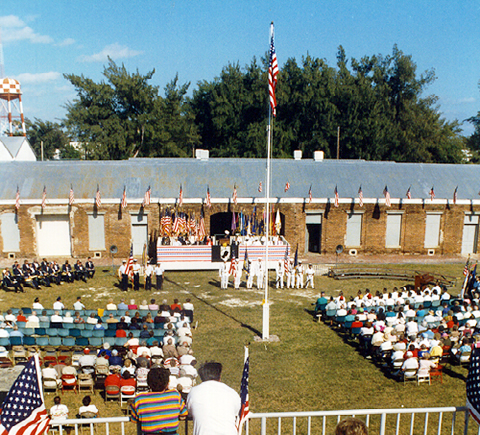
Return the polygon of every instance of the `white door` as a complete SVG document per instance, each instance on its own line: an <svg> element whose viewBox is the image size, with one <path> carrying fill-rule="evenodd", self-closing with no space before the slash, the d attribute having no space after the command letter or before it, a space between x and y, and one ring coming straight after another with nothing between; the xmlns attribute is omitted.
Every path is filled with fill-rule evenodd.
<svg viewBox="0 0 480 435"><path fill-rule="evenodd" d="M68 215L40 215L36 217L37 221L37 249L39 257L58 256L71 256L71 244L69 219Z"/></svg>
<svg viewBox="0 0 480 435"><path fill-rule="evenodd" d="M143 250L144 246L147 242L148 232L147 228L147 224L132 224L132 233L133 255L136 256L140 256L143 254Z"/></svg>
<svg viewBox="0 0 480 435"><path fill-rule="evenodd" d="M462 248L461 253L464 254L472 254L476 252L477 236L477 224L465 224L463 228Z"/></svg>

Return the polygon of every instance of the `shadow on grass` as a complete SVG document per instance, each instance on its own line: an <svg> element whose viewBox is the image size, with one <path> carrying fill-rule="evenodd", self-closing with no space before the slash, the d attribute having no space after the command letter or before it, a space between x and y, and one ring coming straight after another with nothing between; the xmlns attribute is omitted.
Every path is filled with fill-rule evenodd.
<svg viewBox="0 0 480 435"><path fill-rule="evenodd" d="M180 288L188 293L193 297L199 301L223 315L229 318L235 322L241 325L241 327L245 328L251 331L258 336L262 335L260 331L253 327L249 325L244 323L231 315L223 311L216 306L213 305L204 299L203 299L190 291L178 283L169 279L170 278L165 278L165 282L166 281Z"/></svg>

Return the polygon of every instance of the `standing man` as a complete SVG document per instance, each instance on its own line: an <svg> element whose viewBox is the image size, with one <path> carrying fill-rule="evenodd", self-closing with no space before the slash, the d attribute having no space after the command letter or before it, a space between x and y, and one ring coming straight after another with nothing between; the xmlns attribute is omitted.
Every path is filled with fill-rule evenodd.
<svg viewBox="0 0 480 435"><path fill-rule="evenodd" d="M163 278L164 270L160 262L157 262L157 264L154 271L156 276L156 288L157 290L161 290L163 286Z"/></svg>
<svg viewBox="0 0 480 435"><path fill-rule="evenodd" d="M287 288L294 288L295 286L295 275L293 259L290 259L289 263L288 261L287 278Z"/></svg>
<svg viewBox="0 0 480 435"><path fill-rule="evenodd" d="M282 290L284 287L284 275L285 273L284 262L283 260L279 260L277 264L276 275L276 287L278 290L279 286Z"/></svg>
<svg viewBox="0 0 480 435"><path fill-rule="evenodd" d="M120 287L122 291L127 291L128 289L128 280L127 265L127 261L123 259L122 264L118 271L118 275L120 282Z"/></svg>
<svg viewBox="0 0 480 435"><path fill-rule="evenodd" d="M226 260L224 260L220 267L219 272L220 277L221 281L221 289L226 289L228 288L229 268L227 264Z"/></svg>
<svg viewBox="0 0 480 435"><path fill-rule="evenodd" d="M193 418L194 426L193 431L193 435L237 435L237 430L235 424L240 410L241 402L240 397L236 391L221 382L222 364L217 362L207 362L198 370L202 383L192 388L187 398L187 408L189 413Z"/></svg>
<svg viewBox="0 0 480 435"><path fill-rule="evenodd" d="M152 265L148 260L146 265L144 273L145 284L145 290L151 290L152 284L152 277L154 270L153 266Z"/></svg>
<svg viewBox="0 0 480 435"><path fill-rule="evenodd" d="M315 272L313 268L312 264L309 264L305 272L306 276L306 284L305 288L308 288L310 283L312 289L314 289L314 280Z"/></svg>
<svg viewBox="0 0 480 435"><path fill-rule="evenodd" d="M304 284L304 267L301 260L298 264L295 271L296 277L296 288L302 288L303 290Z"/></svg>
<svg viewBox="0 0 480 435"><path fill-rule="evenodd" d="M187 414L187 410L184 402L180 394L176 389L168 389L170 370L163 368L152 368L148 373L147 378L147 382L150 392L142 392L136 395L131 406L131 421L137 422L141 429L136 433L149 434L178 434L179 420L185 418Z"/></svg>
<svg viewBox="0 0 480 435"><path fill-rule="evenodd" d="M259 257L258 261L257 270L257 287L258 289L262 289L264 288L265 268L263 264L263 262Z"/></svg>
<svg viewBox="0 0 480 435"><path fill-rule="evenodd" d="M135 291L139 291L139 287L140 285L139 281L140 271L140 266L137 261L137 259L133 259L133 264L132 268L133 272L133 287Z"/></svg>

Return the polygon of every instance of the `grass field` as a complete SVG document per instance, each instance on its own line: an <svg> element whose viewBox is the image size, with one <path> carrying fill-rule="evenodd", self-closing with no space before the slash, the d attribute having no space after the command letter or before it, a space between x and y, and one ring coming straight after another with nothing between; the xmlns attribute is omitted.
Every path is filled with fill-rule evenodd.
<svg viewBox="0 0 480 435"><path fill-rule="evenodd" d="M163 291L122 293L115 285L117 280L111 270L99 268L94 279L86 283L74 283L37 291L29 289L23 294L2 292L0 300L0 307L4 311L11 307L31 307L34 298L38 296L45 307L50 309L59 295L69 309L79 294L88 309L103 308L111 296L117 304L121 297L134 298L137 302L154 297L159 303L165 298L170 304L176 296L182 303L189 296L195 307L195 318L199 326L194 332L194 354L200 362L214 359L224 364L224 382L239 391L243 363L244 345L250 343L250 405L253 412L327 410L365 408L459 406L465 405L465 389L466 369L454 366L444 374L444 383L417 386L413 383L406 385L386 376L384 372L370 360L364 359L349 341L322 323L314 322L309 310L322 289L329 295L336 295L341 289L346 296L355 295L359 289L369 288L373 292L406 284L405 282L369 279L337 281L325 276L316 277L315 290L270 290L270 333L279 336L279 342L265 343L254 341L254 335L262 335L262 305L263 293L255 289L220 290L217 272L167 272ZM458 294L464 266L460 264L437 265L394 265L398 267L437 272L458 277L457 287L450 292ZM94 401L103 416L120 415L118 403L105 405L97 392ZM75 415L84 394L65 393L63 399ZM46 397L47 408L53 403L53 393Z"/></svg>

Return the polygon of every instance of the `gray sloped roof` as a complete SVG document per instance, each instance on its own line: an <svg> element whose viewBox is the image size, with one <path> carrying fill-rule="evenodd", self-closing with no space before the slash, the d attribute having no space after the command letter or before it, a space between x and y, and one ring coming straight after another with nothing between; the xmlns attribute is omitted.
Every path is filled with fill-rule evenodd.
<svg viewBox="0 0 480 435"><path fill-rule="evenodd" d="M47 198L67 198L71 184L77 198L94 199L98 183L102 198L120 198L126 185L127 198L142 198L149 185L152 189L152 197L171 198L178 197L180 185L183 186L184 199L205 197L208 185L212 198L231 198L235 184L239 198L265 197L266 162L262 159L223 159L211 158L205 161L191 158L165 158L161 159L133 159L121 161L84 161L10 162L0 163L0 200L13 199L18 185L22 199L40 199L44 185L47 190ZM333 198L336 185L340 198L356 198L361 184L364 198L383 198L383 187L387 186L392 198L405 198L406 191L411 186L412 198L428 198L430 189L434 187L436 198L451 199L458 184L458 199L479 199L480 179L480 165L424 164L385 162L372 162L360 160L326 160L317 162L312 160L274 159L271 166L272 178L271 197L306 198L311 185L313 198ZM287 180L292 186L286 194L284 190ZM263 193L257 192L260 180L263 185Z"/></svg>
<svg viewBox="0 0 480 435"><path fill-rule="evenodd" d="M23 143L26 139L24 136L14 136L10 137L0 137L0 142L2 142L12 156L12 159L16 157Z"/></svg>

